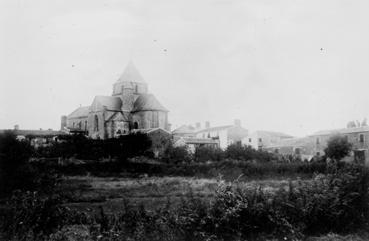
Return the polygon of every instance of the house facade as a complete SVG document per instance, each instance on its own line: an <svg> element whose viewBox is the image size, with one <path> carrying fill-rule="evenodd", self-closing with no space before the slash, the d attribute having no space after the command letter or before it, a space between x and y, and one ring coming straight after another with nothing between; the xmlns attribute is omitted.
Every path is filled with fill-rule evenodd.
<svg viewBox="0 0 369 241"><path fill-rule="evenodd" d="M268 151L275 152L282 154L287 154L298 155L304 157L308 157L321 156L325 154L324 150L327 146L328 140L333 136L337 135L342 136L348 140L352 145L352 151L349 156L344 159L347 161L355 161L361 163L369 164L369 126L360 126L362 127L357 127L338 129L331 130L319 131L308 136L301 138L295 138L283 140L276 144L267 147Z"/></svg>
<svg viewBox="0 0 369 241"><path fill-rule="evenodd" d="M204 129L202 129L196 132L196 138L208 138L216 140L220 141L219 142L219 147L223 149L227 148L230 145L234 143L242 143L242 139L246 137L248 134L248 130L242 127L241 124L240 120L235 120L233 125L218 126L214 127L210 127L210 123L207 123Z"/></svg>
<svg viewBox="0 0 369 241"><path fill-rule="evenodd" d="M242 140L242 144L250 146L254 148L254 149L261 150L272 145L278 144L279 143L283 140L293 138L292 136L284 133L279 132L267 131L258 130L258 131L253 132L244 138Z"/></svg>

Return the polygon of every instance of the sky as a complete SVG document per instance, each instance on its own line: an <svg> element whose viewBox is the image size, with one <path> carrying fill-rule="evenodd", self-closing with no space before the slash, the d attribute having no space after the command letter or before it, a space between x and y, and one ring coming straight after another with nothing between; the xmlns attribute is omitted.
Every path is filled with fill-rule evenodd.
<svg viewBox="0 0 369 241"><path fill-rule="evenodd" d="M119 78L129 61L133 61L149 86L149 90L169 111L169 120L173 128L183 124L210 121L212 126L232 124L234 119L241 119L243 127L250 130L274 130L297 136L307 135L319 130L345 127L348 121L369 117L369 11L369 0L189 0L53 0L0 0L0 129L11 128L17 123L21 129L60 129L60 116L68 114L81 105L90 105L95 95L111 95L113 83Z"/></svg>

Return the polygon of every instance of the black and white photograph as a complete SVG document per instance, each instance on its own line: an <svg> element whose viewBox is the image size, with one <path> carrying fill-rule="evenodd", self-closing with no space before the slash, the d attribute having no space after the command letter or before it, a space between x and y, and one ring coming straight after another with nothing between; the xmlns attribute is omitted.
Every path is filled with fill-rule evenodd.
<svg viewBox="0 0 369 241"><path fill-rule="evenodd" d="M308 241L369 241L369 101L369 0L44 0L0 0L0 241Z"/></svg>

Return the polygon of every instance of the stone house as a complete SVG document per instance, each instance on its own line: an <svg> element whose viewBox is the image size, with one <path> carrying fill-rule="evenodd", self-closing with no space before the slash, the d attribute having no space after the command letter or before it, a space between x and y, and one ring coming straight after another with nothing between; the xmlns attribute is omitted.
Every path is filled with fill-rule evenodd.
<svg viewBox="0 0 369 241"><path fill-rule="evenodd" d="M292 136L284 133L271 131L265 131L259 130L254 132L253 132L244 138L242 140L242 144L250 146L254 148L255 149L260 150L266 147L277 144L277 143L281 142L281 140L293 138Z"/></svg>
<svg viewBox="0 0 369 241"><path fill-rule="evenodd" d="M154 95L148 92L148 85L132 63L129 63L121 76L113 85L113 91L111 96L96 96L93 100L90 106L79 107L66 117L62 117L62 129L66 129L85 132L89 137L97 139L103 139L116 137L120 135L129 134L132 130L139 129L145 129L160 128L169 131L168 114L168 110L158 101Z"/></svg>
<svg viewBox="0 0 369 241"><path fill-rule="evenodd" d="M248 134L248 130L243 128L241 124L240 120L235 120L233 125L218 126L214 127L210 127L210 123L208 122L206 123L205 128L200 130L196 132L196 138L209 138L220 141L219 142L219 147L223 149L227 148L229 144L230 145L234 143L239 143L241 144L243 138L245 138Z"/></svg>

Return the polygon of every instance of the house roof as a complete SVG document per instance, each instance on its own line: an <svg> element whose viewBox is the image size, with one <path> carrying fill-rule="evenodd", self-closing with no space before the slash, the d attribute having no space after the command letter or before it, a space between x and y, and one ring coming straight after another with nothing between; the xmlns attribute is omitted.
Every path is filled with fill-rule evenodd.
<svg viewBox="0 0 369 241"><path fill-rule="evenodd" d="M172 134L168 131L162 128L158 127L159 128L154 128L140 129L136 129L132 130L132 133L142 133L147 134L154 133L158 131L161 131L169 135L170 135Z"/></svg>
<svg viewBox="0 0 369 241"><path fill-rule="evenodd" d="M138 71L133 63L134 62L129 62L125 69L123 73L117 81L118 82L132 82L145 83L144 79Z"/></svg>
<svg viewBox="0 0 369 241"><path fill-rule="evenodd" d="M195 133L195 128L193 126L189 125L183 125L179 127L172 131L173 134L180 133Z"/></svg>
<svg viewBox="0 0 369 241"><path fill-rule="evenodd" d="M204 129L197 131L197 133L207 132L216 131L224 130L229 129L235 126L233 125L223 125L225 126L220 126L212 127Z"/></svg>
<svg viewBox="0 0 369 241"><path fill-rule="evenodd" d="M271 131L259 130L254 132L258 133L256 134L266 135L275 136L287 138L293 138L293 136L280 132Z"/></svg>
<svg viewBox="0 0 369 241"><path fill-rule="evenodd" d="M216 144L219 142L216 140L214 140L210 138L197 138L185 137L181 137L183 138L179 138L181 139L187 144Z"/></svg>
<svg viewBox="0 0 369 241"><path fill-rule="evenodd" d="M361 126L363 127L347 128L338 129L328 130L324 130L313 133L311 136L320 136L325 135L342 134L354 133L361 132L368 132L369 130L369 126Z"/></svg>
<svg viewBox="0 0 369 241"><path fill-rule="evenodd" d="M307 143L311 142L311 138L307 137L297 137L299 138L294 138L284 139L279 142L276 144L268 146L267 148L285 147L294 146L303 146Z"/></svg>
<svg viewBox="0 0 369 241"><path fill-rule="evenodd" d="M106 107L106 110L115 111L121 111L121 107L122 103L121 99L119 97L109 96L96 96L93 102L92 106L93 110L100 110L105 107Z"/></svg>
<svg viewBox="0 0 369 241"><path fill-rule="evenodd" d="M161 104L155 97L154 95L150 94L140 94L138 98L136 99L132 112L145 111L154 110L159 111L163 111L168 112L168 110L164 107Z"/></svg>
<svg viewBox="0 0 369 241"><path fill-rule="evenodd" d="M80 107L75 110L70 114L69 113L68 118L72 118L87 117L90 110L90 106L82 106L84 107Z"/></svg>

